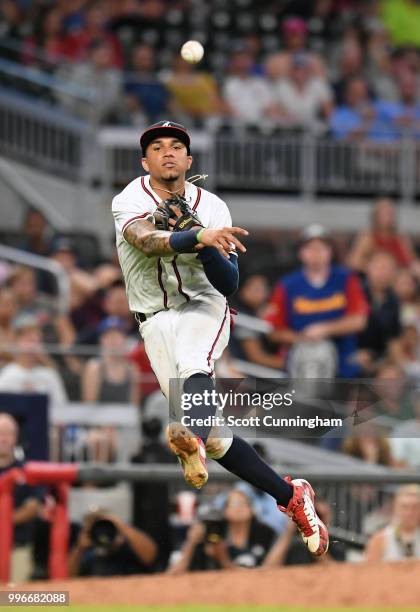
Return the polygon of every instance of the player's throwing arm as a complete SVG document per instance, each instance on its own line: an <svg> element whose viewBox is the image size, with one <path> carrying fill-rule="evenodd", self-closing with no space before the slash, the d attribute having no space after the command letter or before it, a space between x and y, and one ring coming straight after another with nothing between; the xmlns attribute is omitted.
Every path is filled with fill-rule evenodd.
<svg viewBox="0 0 420 612"><path fill-rule="evenodd" d="M173 253L187 253L198 252L206 246L214 247L228 259L233 244L240 252L246 253L246 248L236 236L247 236L248 232L244 228L237 227L214 229L209 229L198 227L178 234L173 231L156 230L154 225L149 221L135 221L126 230L124 236L127 242L144 253L147 257L167 255Z"/></svg>

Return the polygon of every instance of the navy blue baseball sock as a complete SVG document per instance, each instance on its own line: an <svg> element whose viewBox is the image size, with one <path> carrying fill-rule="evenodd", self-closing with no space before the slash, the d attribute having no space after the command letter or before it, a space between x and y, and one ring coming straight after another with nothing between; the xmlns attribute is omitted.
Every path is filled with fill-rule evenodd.
<svg viewBox="0 0 420 612"><path fill-rule="evenodd" d="M208 374L202 373L196 373L185 380L183 388L184 394L189 394L191 407L189 410L184 410L183 416L188 417L190 425L187 426L194 434L199 436L205 444L208 438L212 425L198 425L196 421L208 417L213 417L216 413L218 406L213 393L215 389L213 380ZM200 397L201 395L201 400L197 401Z"/></svg>
<svg viewBox="0 0 420 612"><path fill-rule="evenodd" d="M268 493L276 500L277 504L287 507L288 504L293 495L293 487L277 474L272 469L269 465L265 463L251 446L244 440L234 436L232 444L227 452L222 458L217 460L219 464L229 471L258 488Z"/></svg>

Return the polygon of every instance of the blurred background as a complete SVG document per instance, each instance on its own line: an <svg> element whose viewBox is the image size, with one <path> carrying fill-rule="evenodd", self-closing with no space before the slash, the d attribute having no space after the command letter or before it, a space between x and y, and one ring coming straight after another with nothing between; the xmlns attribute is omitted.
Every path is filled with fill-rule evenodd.
<svg viewBox="0 0 420 612"><path fill-rule="evenodd" d="M230 303L239 313L228 350L218 364L218 376L228 378L365 378L376 384L375 426L340 437L255 441L257 451L284 473L311 473L319 495L319 512L329 524L333 540L328 561L395 560L420 557L420 250L420 4L415 0L364 1L350 0L178 0L0 0L0 474L31 460L101 465L108 478L100 480L90 471L70 491L69 512L71 527L69 571L72 576L183 571L313 563L271 498L243 484L233 484L216 471L202 493L187 490L175 461L164 445L166 403L160 392L129 310L117 258L110 205L113 195L140 173L139 133L150 123L163 119L179 120L192 132L193 172L209 174L203 187L217 192L228 204L235 224L250 230L247 254L240 259L241 287ZM13 579L49 578L51 516L57 500L48 487L22 485L15 487ZM325 319L351 316L352 326L341 341L316 319L304 322L288 319L286 304L300 294L288 275L295 270L321 277ZM181 45L190 38L204 44L205 59L195 67L178 56ZM339 288L330 281L337 269L348 280ZM132 466L129 479L123 472L129 462Z"/></svg>

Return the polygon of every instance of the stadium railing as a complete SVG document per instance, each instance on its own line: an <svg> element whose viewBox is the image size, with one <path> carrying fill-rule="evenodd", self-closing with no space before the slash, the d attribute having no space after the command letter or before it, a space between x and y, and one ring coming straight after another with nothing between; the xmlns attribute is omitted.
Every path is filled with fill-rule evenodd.
<svg viewBox="0 0 420 612"><path fill-rule="evenodd" d="M64 268L57 262L50 258L41 256L1 244L0 245L0 259L10 262L22 265L44 271L54 276L56 282L57 290L56 300L58 312L63 314L68 312L69 308L70 290L70 284L68 276L65 272Z"/></svg>
<svg viewBox="0 0 420 612"><path fill-rule="evenodd" d="M87 123L69 115L58 108L30 98L25 98L0 87L0 154L4 156L24 163L34 168L72 180L84 181L90 169L87 161L90 157L91 148L94 143L93 128Z"/></svg>
<svg viewBox="0 0 420 612"><path fill-rule="evenodd" d="M360 141L337 140L324 132L308 129L300 131L274 128L260 132L232 125L227 131L199 130L193 132L195 168L209 176L206 186L222 189L294 192L313 199L317 194L349 194L370 196L379 192L397 195L406 203L412 203L420 193L420 144L416 134L406 131L397 138L395 133L377 133L373 139ZM138 136L141 127L126 127L98 126L95 116L95 90L86 89L31 67L0 59L0 75L4 76L5 84L0 89L0 153L51 173L55 173L69 179L82 181L94 178L106 188L125 184L138 174L139 145ZM57 102L64 96L91 107L90 119L81 120L58 106ZM12 92L14 82L24 82L29 91L39 89L46 93L44 102Z"/></svg>
<svg viewBox="0 0 420 612"><path fill-rule="evenodd" d="M57 464L45 462L29 462L22 469L14 470L0 478L0 508L2 512L2 519L0 545L0 581L8 582L9 578L9 567L12 544L12 525L13 491L16 483L43 484L55 488L56 505L52 514L49 567L51 578L65 578L67 571L66 559L69 537L69 517L68 508L70 485L77 483L102 484L122 481L133 482L167 482L174 483L184 481L179 466L163 464L101 466L93 464ZM367 538L361 530L367 519L376 512L378 517L372 523L376 529L390 521L390 508L395 489L399 485L410 483L420 483L420 473L386 471L380 474L375 470L361 474L337 472L333 470L318 471L312 467L295 471L294 476L308 479L316 486L318 494L328 501L332 511L332 519L329 526L331 538L342 540L352 547L364 548ZM231 474L212 464L210 468L211 481L232 482L236 479ZM277 465L273 468L280 473L286 473L289 469L283 465Z"/></svg>

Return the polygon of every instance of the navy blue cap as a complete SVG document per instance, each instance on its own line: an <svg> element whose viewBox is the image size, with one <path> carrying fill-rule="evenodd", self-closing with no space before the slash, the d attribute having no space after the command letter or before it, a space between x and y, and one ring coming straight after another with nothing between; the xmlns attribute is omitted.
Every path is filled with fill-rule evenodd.
<svg viewBox="0 0 420 612"><path fill-rule="evenodd" d="M123 320L115 316L110 316L101 321L96 330L98 335L100 336L105 333L111 330L118 330L125 333L125 326Z"/></svg>
<svg viewBox="0 0 420 612"><path fill-rule="evenodd" d="M53 242L51 247L51 251L53 254L59 252L74 252L74 245L71 239L67 237L63 236L58 236Z"/></svg>
<svg viewBox="0 0 420 612"><path fill-rule="evenodd" d="M140 141L143 157L145 157L147 148L152 141L160 137L171 137L176 138L182 142L186 146L188 155L190 155L190 137L185 127L181 124L170 121L161 121L152 125L146 129L140 137Z"/></svg>

